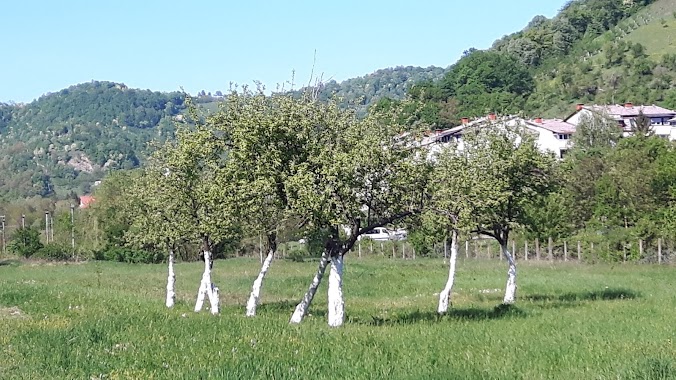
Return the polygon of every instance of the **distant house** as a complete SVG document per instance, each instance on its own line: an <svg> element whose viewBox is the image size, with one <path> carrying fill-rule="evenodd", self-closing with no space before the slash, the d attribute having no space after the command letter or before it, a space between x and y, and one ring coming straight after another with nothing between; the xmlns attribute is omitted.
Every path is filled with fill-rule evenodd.
<svg viewBox="0 0 676 380"><path fill-rule="evenodd" d="M577 125L586 117L591 117L598 115L608 117L618 122L618 124L622 129L624 137L630 136L636 124L636 120L640 112L651 120L651 128L655 135L664 138L671 140L676 140L676 111L667 109L656 105L634 105L630 102L623 105L588 105L578 104L574 113L564 120L570 124Z"/></svg>
<svg viewBox="0 0 676 380"><path fill-rule="evenodd" d="M84 195L80 197L80 201L79 208L83 209L89 207L94 201L95 203L95 199L93 196L89 195Z"/></svg>
<svg viewBox="0 0 676 380"><path fill-rule="evenodd" d="M439 150L439 147L443 146L451 142L456 142L461 150L462 146L462 135L465 130L469 128L499 128L503 126L514 127L520 126L525 128L536 136L538 146L542 152L548 152L553 153L556 158L561 158L565 155L566 151L570 149L572 136L575 131L575 126L560 119L546 119L538 118L529 120L516 116L507 116L497 117L494 113L487 116L472 120L465 118L460 126L455 127L448 129L430 132L421 140L421 145L428 147L431 154Z"/></svg>

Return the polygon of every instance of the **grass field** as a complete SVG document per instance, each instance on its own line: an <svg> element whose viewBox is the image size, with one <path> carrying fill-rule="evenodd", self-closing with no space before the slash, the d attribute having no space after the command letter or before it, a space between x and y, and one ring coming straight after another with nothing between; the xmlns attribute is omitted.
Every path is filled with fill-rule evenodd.
<svg viewBox="0 0 676 380"><path fill-rule="evenodd" d="M676 379L676 268L665 266L607 265L583 266L575 264L521 263L517 307L499 308L506 269L500 261L469 260L460 262L452 311L441 319L435 315L437 294L445 282L447 267L438 259L401 260L347 257L345 271L346 323L341 329L328 328L325 316L326 299L324 283L306 321L298 326L288 326L288 318L315 270L315 262L274 261L263 288L263 303L256 318L244 318L244 304L259 264L252 259L235 259L215 262L215 281L220 288L223 307L220 317L191 312L201 270L199 263L177 265L178 304L172 311L164 308L165 267L160 265L129 265L103 262L63 265L16 263L0 266L0 379L252 379L256 378L341 379L372 378L419 379Z"/></svg>
<svg viewBox="0 0 676 380"><path fill-rule="evenodd" d="M639 27L631 32L625 39L635 43L642 43L646 48L646 52L653 58L658 61L661 56L665 54L672 54L676 53L676 14L676 0L657 0L633 18ZM648 20L646 24L644 20Z"/></svg>

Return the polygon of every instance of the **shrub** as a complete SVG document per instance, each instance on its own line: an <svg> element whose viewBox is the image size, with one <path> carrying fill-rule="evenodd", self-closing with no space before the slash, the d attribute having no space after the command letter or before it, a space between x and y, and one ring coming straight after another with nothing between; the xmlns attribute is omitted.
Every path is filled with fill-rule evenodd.
<svg viewBox="0 0 676 380"><path fill-rule="evenodd" d="M34 255L35 258L39 258L47 260L56 261L66 261L70 259L71 255L69 250L66 246L56 243L49 243L37 251Z"/></svg>
<svg viewBox="0 0 676 380"><path fill-rule="evenodd" d="M12 236L12 240L8 245L10 252L23 257L28 258L38 252L43 246L40 240L40 232L33 228L28 227L17 229Z"/></svg>
<svg viewBox="0 0 676 380"><path fill-rule="evenodd" d="M157 251L148 251L124 247L110 247L102 251L96 253L95 258L98 260L113 261L129 263L161 263L164 259L164 254Z"/></svg>

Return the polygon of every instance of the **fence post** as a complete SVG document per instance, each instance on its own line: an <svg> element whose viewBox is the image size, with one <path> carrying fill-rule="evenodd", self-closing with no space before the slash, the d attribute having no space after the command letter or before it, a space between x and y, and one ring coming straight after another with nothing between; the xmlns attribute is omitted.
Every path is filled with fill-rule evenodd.
<svg viewBox="0 0 676 380"><path fill-rule="evenodd" d="M581 244L581 243L578 239L577 244L577 254L578 262L580 262L582 261Z"/></svg>
<svg viewBox="0 0 676 380"><path fill-rule="evenodd" d="M50 235L49 230L49 212L47 211L45 211L45 231L46 243L49 243L49 239Z"/></svg>
<svg viewBox="0 0 676 380"><path fill-rule="evenodd" d="M402 259L406 260L404 259L406 259L405 252L405 243L403 243L402 246Z"/></svg>
<svg viewBox="0 0 676 380"><path fill-rule="evenodd" d="M362 257L361 240L359 240L358 243L358 258L361 258Z"/></svg>
<svg viewBox="0 0 676 380"><path fill-rule="evenodd" d="M369 240L370 244L370 254L372 257L373 253L373 242L370 238Z"/></svg>
<svg viewBox="0 0 676 380"><path fill-rule="evenodd" d="M526 240L524 244L525 254L525 261L528 261L528 241Z"/></svg>
<svg viewBox="0 0 676 380"><path fill-rule="evenodd" d="M395 244L392 244L392 258L395 259L396 257L396 253Z"/></svg>
<svg viewBox="0 0 676 380"><path fill-rule="evenodd" d="M466 258L469 258L469 240L467 240L465 246L465 250ZM446 249L446 243L445 245L445 251Z"/></svg>
<svg viewBox="0 0 676 380"><path fill-rule="evenodd" d="M416 254L415 249L414 247L410 248L412 249L413 260L417 259L416 258Z"/></svg>
<svg viewBox="0 0 676 380"><path fill-rule="evenodd" d="M75 257L75 240L74 211L74 204L71 204L70 207L71 227L71 240L72 256L77 262L78 260L79 259Z"/></svg>
<svg viewBox="0 0 676 380"><path fill-rule="evenodd" d="M2 252L4 256L6 253L6 245L5 222L5 217L4 215L0 216L0 217L2 224L2 242L3 240L2 247Z"/></svg>
<svg viewBox="0 0 676 380"><path fill-rule="evenodd" d="M564 261L566 261L567 263L568 259L567 247L567 243L564 239L563 245L564 243Z"/></svg>
<svg viewBox="0 0 676 380"><path fill-rule="evenodd" d="M548 240L548 260L552 261L553 259L553 241L551 237L549 237Z"/></svg>
<svg viewBox="0 0 676 380"><path fill-rule="evenodd" d="M381 244L381 255L384 256L384 246L382 241Z"/></svg>
<svg viewBox="0 0 676 380"><path fill-rule="evenodd" d="M474 244L474 258L476 259L478 256L477 242L475 239Z"/></svg>
<svg viewBox="0 0 676 380"><path fill-rule="evenodd" d="M658 264L661 264L662 262L662 239L660 238L658 238ZM3 222L3 242L4 240L4 220Z"/></svg>
<svg viewBox="0 0 676 380"><path fill-rule="evenodd" d="M643 240L641 239L639 239L639 259L642 259L643 257L644 252L643 245Z"/></svg>
<svg viewBox="0 0 676 380"><path fill-rule="evenodd" d="M536 260L540 261L540 252L539 239L536 239L535 242L535 246Z"/></svg>

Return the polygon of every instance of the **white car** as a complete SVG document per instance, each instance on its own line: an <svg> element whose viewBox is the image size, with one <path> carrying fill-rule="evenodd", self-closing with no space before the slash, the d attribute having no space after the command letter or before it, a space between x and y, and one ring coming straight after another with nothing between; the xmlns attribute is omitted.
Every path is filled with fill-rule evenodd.
<svg viewBox="0 0 676 380"><path fill-rule="evenodd" d="M376 241L402 240L406 238L406 230L398 231L392 231L384 227L377 227L359 236L357 240L368 239Z"/></svg>

